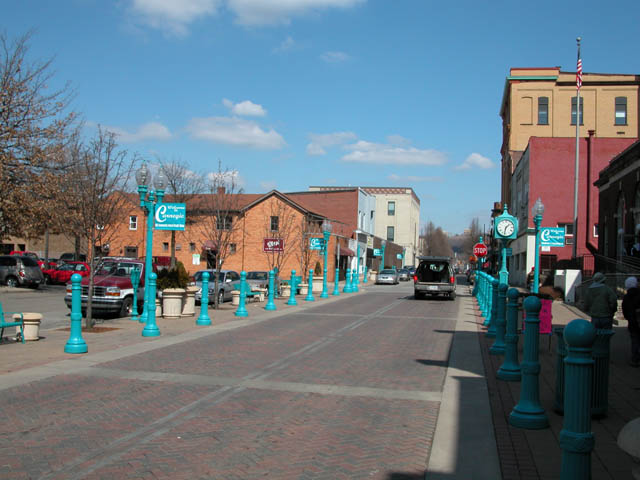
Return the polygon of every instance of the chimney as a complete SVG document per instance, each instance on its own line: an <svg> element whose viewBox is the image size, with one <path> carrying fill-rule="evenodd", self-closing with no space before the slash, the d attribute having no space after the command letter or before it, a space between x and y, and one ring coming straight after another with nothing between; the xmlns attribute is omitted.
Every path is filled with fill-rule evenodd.
<svg viewBox="0 0 640 480"><path fill-rule="evenodd" d="M217 194L220 195L225 194L225 187L223 186L219 186L217 189Z"/></svg>

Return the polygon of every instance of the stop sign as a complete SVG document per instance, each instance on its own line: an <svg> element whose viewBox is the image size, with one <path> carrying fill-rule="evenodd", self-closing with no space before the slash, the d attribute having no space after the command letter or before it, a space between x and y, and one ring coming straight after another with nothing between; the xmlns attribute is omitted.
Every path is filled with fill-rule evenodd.
<svg viewBox="0 0 640 480"><path fill-rule="evenodd" d="M474 255L478 257L483 257L487 255L488 250L486 245L482 243L478 243L474 245L473 250Z"/></svg>

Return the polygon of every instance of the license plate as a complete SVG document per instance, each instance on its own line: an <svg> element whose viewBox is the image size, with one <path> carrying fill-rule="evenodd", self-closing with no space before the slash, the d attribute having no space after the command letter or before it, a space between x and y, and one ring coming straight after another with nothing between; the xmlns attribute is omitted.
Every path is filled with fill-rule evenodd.
<svg viewBox="0 0 640 480"><path fill-rule="evenodd" d="M436 291L438 290L438 286L429 286L428 285L427 290L434 291L434 290Z"/></svg>

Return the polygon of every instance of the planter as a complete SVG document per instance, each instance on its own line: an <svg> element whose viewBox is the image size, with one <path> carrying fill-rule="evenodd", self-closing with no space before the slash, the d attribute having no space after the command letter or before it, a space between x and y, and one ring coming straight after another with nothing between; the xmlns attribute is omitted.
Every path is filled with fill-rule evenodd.
<svg viewBox="0 0 640 480"><path fill-rule="evenodd" d="M232 300L232 305L235 306L239 306L240 291L238 290L233 290L232 292L231 290Z"/></svg>
<svg viewBox="0 0 640 480"><path fill-rule="evenodd" d="M318 293L322 292L323 288L323 276L314 276L313 279L312 293Z"/></svg>
<svg viewBox="0 0 640 480"><path fill-rule="evenodd" d="M164 318L177 318L181 316L183 307L183 298L185 294L185 289L175 288L164 289L162 296L163 301L162 305L163 315Z"/></svg>
<svg viewBox="0 0 640 480"><path fill-rule="evenodd" d="M307 295L308 293L308 284L304 283L300 283L298 286L300 291L300 294L303 295Z"/></svg>
<svg viewBox="0 0 640 480"><path fill-rule="evenodd" d="M195 315L195 293L200 289L196 286L190 286L186 288L184 304L182 310L182 316L191 316Z"/></svg>
<svg viewBox="0 0 640 480"><path fill-rule="evenodd" d="M42 314L38 313L29 312L25 312L23 315L24 329L22 333L24 336L25 341L35 341L39 340L39 330L42 319ZM20 315L13 314L14 321L19 321ZM18 332L21 327L16 327Z"/></svg>
<svg viewBox="0 0 640 480"><path fill-rule="evenodd" d="M374 270L370 270L369 273L369 280L375 282L377 278L377 271Z"/></svg>
<svg viewBox="0 0 640 480"><path fill-rule="evenodd" d="M265 296L267 295L268 291L268 289L264 289L258 289L259 293L259 300L260 302L264 302L265 300Z"/></svg>
<svg viewBox="0 0 640 480"><path fill-rule="evenodd" d="M290 285L282 285L281 290L281 296L284 297L290 297L291 292L291 288Z"/></svg>
<svg viewBox="0 0 640 480"><path fill-rule="evenodd" d="M162 316L162 304L161 300L162 299L156 298L156 318L161 318Z"/></svg>

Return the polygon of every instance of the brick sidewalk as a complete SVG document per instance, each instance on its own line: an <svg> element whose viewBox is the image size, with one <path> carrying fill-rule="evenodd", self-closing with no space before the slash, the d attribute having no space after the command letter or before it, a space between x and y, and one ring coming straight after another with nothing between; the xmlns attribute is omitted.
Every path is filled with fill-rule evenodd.
<svg viewBox="0 0 640 480"><path fill-rule="evenodd" d="M498 450L504 480L521 479L537 479L550 480L559 478L561 467L561 451L558 440L559 433L562 428L563 417L552 411L555 392L556 344L555 334L550 340L546 335L540 335L540 401L549 418L550 428L539 430L526 430L509 426L508 417L520 396L520 382L507 382L497 379L496 373L503 361L503 356L489 354L489 348L495 340L485 336L480 313L476 310L477 325L486 375ZM595 447L592 453L592 475L594 479L630 479L633 460L617 446L616 440L619 432L627 422L640 416L640 370L627 365L629 346L628 332L625 327L614 327L615 334L611 342L611 353L608 415L600 419L592 419L592 430L595 436ZM555 301L553 325L564 325L577 316L579 312ZM522 361L522 351L523 339L521 335L519 342L519 360Z"/></svg>

